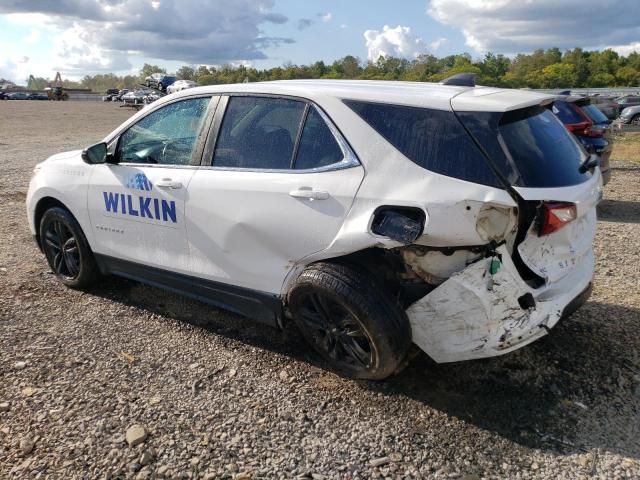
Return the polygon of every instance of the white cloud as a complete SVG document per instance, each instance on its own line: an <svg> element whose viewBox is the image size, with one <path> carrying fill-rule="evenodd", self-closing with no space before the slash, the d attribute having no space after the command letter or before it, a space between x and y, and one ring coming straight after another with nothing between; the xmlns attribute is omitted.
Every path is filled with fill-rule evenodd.
<svg viewBox="0 0 640 480"><path fill-rule="evenodd" d="M426 46L423 39L413 34L410 27L397 25L394 29L385 24L382 31L374 30L366 30L364 33L368 55L368 60L373 61L377 61L380 56L390 56L406 58L415 58L426 50Z"/></svg>
<svg viewBox="0 0 640 480"><path fill-rule="evenodd" d="M443 37L441 37L429 43L431 50L436 51L447 43L448 43L448 39Z"/></svg>
<svg viewBox="0 0 640 480"><path fill-rule="evenodd" d="M343 29L347 29L348 27L348 25L343 23L344 24L340 24L340 28Z"/></svg>
<svg viewBox="0 0 640 480"><path fill-rule="evenodd" d="M288 38L266 37L261 30L261 25L267 23L281 24L287 21L286 17L274 11L275 0L214 0L191 2L176 0L62 0L58 1L24 0L2 0L0 4L0 14L6 13L10 21L27 26L50 29L55 37L52 62L70 73L83 71L88 73L129 68L128 56L133 53L146 58L208 64L267 58L263 49L276 45L294 42Z"/></svg>
<svg viewBox="0 0 640 480"><path fill-rule="evenodd" d="M320 14L319 15L320 17L323 22L328 22L332 20L333 16L331 12L326 12L328 13Z"/></svg>
<svg viewBox="0 0 640 480"><path fill-rule="evenodd" d="M30 32L23 40L25 43L30 44L34 44L38 42L41 36L41 33L39 29L33 28Z"/></svg>
<svg viewBox="0 0 640 480"><path fill-rule="evenodd" d="M637 0L502 0L431 0L427 9L428 14L440 22L461 29L467 45L479 53L490 51L505 53L527 52L539 48L558 47L562 49L578 47L589 48L601 48L605 45L625 45L640 39L640 24L636 14L638 7Z"/></svg>
<svg viewBox="0 0 640 480"><path fill-rule="evenodd" d="M627 45L614 45L606 47L615 51L619 54L624 56L628 56L630 54L634 52L640 53L640 41L638 42L634 42Z"/></svg>

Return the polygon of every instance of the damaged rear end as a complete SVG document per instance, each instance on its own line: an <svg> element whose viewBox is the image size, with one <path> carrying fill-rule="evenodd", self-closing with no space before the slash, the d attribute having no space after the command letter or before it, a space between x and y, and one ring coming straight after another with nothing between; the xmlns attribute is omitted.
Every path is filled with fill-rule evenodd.
<svg viewBox="0 0 640 480"><path fill-rule="evenodd" d="M430 200L423 216L410 209L379 208L370 227L374 234L404 244L392 250L401 258L404 270L396 276L406 285L420 284L424 287L419 297L413 296L405 304L412 331L412 341L438 362L450 362L501 355L526 345L548 333L562 317L579 307L588 298L594 267L592 246L596 227L596 206L602 195L602 181L597 166L539 98L522 103L514 91L474 89L452 98L451 104L454 114L508 194L508 198L478 200L471 194L452 205ZM461 233L470 227L474 230L475 239Z"/></svg>

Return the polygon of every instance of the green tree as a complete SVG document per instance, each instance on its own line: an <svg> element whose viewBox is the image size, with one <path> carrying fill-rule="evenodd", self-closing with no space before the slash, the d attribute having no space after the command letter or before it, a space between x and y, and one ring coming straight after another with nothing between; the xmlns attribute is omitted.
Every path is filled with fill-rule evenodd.
<svg viewBox="0 0 640 480"><path fill-rule="evenodd" d="M542 81L544 86L548 88L569 88L575 85L575 81L576 77L575 72L575 67L573 64L563 63L555 63L545 67L542 71Z"/></svg>
<svg viewBox="0 0 640 480"><path fill-rule="evenodd" d="M188 80L195 80L195 70L193 67L185 65L179 68L176 73L176 77L179 79Z"/></svg>
<svg viewBox="0 0 640 480"><path fill-rule="evenodd" d="M634 68L629 66L625 66L618 69L615 74L616 79L618 85L631 87L636 86L640 83L640 72Z"/></svg>
<svg viewBox="0 0 640 480"><path fill-rule="evenodd" d="M160 66L145 63L140 71L140 75L139 76L141 81L144 82L145 78L155 73L166 73L166 69L159 67Z"/></svg>
<svg viewBox="0 0 640 480"><path fill-rule="evenodd" d="M601 72L590 76L588 80L588 87L606 87L615 85L615 76L609 73L605 73Z"/></svg>

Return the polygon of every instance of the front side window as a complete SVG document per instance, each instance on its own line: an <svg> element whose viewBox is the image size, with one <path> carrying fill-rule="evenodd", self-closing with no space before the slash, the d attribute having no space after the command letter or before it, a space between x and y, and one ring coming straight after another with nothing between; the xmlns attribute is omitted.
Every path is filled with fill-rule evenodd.
<svg viewBox="0 0 640 480"><path fill-rule="evenodd" d="M192 156L196 141L200 133L210 100L204 97L175 102L165 106L147 115L123 133L119 138L116 154L118 161L122 163L185 165L192 163Z"/></svg>

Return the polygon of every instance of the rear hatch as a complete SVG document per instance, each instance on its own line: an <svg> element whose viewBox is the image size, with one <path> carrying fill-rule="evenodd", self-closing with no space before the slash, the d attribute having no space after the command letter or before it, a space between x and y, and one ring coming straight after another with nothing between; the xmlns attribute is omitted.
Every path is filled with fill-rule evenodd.
<svg viewBox="0 0 640 480"><path fill-rule="evenodd" d="M459 119L484 152L496 172L518 197L520 209L520 228L515 242L514 259L522 263L544 283L554 283L566 276L588 256L592 255L592 246L596 225L596 206L602 195L599 169L583 169L590 157L552 112L547 107L550 98L542 98L538 95L520 91L515 102L513 90L499 98L491 98L491 104L501 109L493 111L471 111L465 93L453 98L451 104ZM491 95L501 96L500 91ZM477 100L477 93L472 96Z"/></svg>

